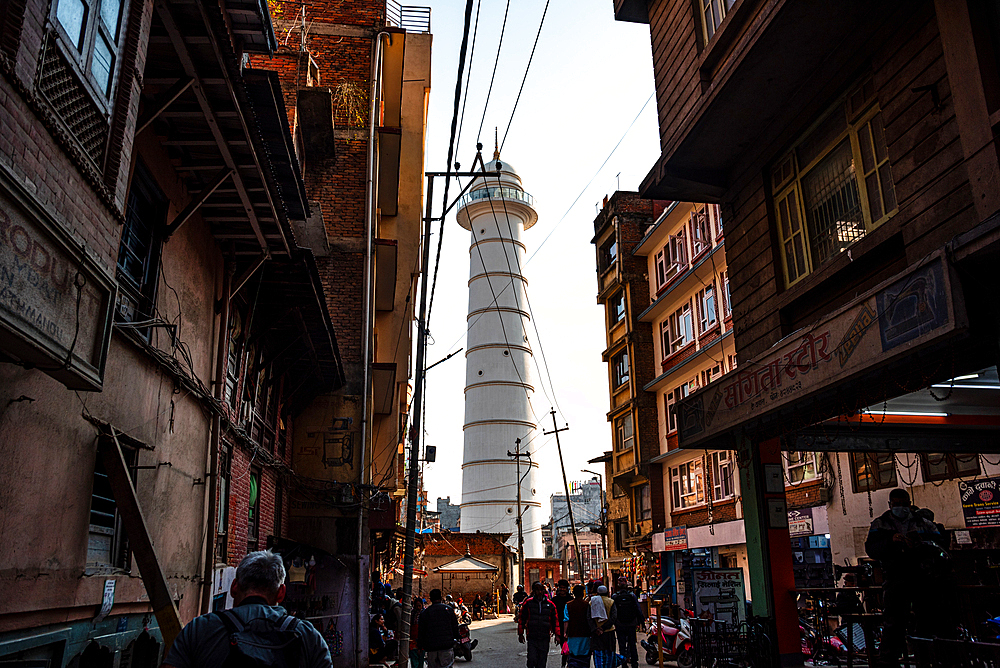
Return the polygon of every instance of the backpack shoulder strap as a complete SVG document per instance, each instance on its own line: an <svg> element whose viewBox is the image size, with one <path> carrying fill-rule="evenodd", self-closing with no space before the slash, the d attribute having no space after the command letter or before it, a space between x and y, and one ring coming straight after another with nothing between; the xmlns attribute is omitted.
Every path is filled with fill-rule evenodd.
<svg viewBox="0 0 1000 668"><path fill-rule="evenodd" d="M294 624L297 626L298 619L290 615L286 615L280 620L279 631L284 632L290 630L290 627Z"/></svg>
<svg viewBox="0 0 1000 668"><path fill-rule="evenodd" d="M230 635L241 632L243 631L245 627L232 610L222 610L214 613L223 623Z"/></svg>

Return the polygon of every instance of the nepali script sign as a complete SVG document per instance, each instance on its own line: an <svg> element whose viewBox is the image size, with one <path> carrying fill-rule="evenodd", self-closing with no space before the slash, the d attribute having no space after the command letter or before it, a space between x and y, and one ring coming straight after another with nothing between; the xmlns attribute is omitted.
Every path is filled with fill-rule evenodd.
<svg viewBox="0 0 1000 668"><path fill-rule="evenodd" d="M739 569L693 569L693 583L696 615L700 616L705 612L709 612L714 620L724 622L728 625L735 626L745 619L745 593L743 571Z"/></svg>
<svg viewBox="0 0 1000 668"><path fill-rule="evenodd" d="M1000 478L990 478L971 482L959 481L959 488L966 528L993 526L1000 526Z"/></svg>
<svg viewBox="0 0 1000 668"><path fill-rule="evenodd" d="M939 252L917 267L884 283L854 303L789 336L769 351L681 401L679 405L679 445L685 448L704 447L705 443L749 421L773 416L780 409L808 398L815 393L909 354L916 348L939 340L965 326L964 311L955 301L950 270L943 253ZM837 413L833 407L827 418Z"/></svg>

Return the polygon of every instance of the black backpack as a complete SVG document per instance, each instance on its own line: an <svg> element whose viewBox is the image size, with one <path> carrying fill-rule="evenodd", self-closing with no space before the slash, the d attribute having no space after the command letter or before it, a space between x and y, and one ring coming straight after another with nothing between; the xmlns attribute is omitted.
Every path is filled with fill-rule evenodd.
<svg viewBox="0 0 1000 668"><path fill-rule="evenodd" d="M302 636L297 629L299 620L287 614L279 620L271 620L265 617L252 619L246 625L230 610L216 612L229 633L230 651L221 668L294 668L300 665L303 646Z"/></svg>
<svg viewBox="0 0 1000 668"><path fill-rule="evenodd" d="M640 621L641 613L636 597L630 592L623 592L615 596L617 611L617 621L622 626L638 626Z"/></svg>

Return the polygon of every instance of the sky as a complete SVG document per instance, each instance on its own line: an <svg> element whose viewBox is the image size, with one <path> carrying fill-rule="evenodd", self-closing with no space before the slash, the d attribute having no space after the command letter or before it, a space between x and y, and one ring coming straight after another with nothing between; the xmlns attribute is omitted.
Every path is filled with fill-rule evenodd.
<svg viewBox="0 0 1000 668"><path fill-rule="evenodd" d="M487 102L507 1L482 0L462 130L454 159L471 169L479 136L485 161L492 159L495 126L504 144L501 158L515 167L526 191L534 196L539 222L524 234L529 261L523 267L539 337L529 332L532 349L541 367L543 354L552 383L544 378L545 393L537 389L531 404L551 431L550 407L557 407L557 423L570 429L560 434L568 480L590 479L581 469L603 472L603 466L586 463L611 448L607 368L600 355L606 346L603 312L598 305L593 222L602 199L618 190L635 190L659 156L649 26L614 21L612 0L551 0L517 110L513 111L546 3L511 1L492 90ZM424 444L437 446L437 462L425 465L424 479L431 509L439 496L460 502L463 446L465 351L428 371ZM430 1L433 39L431 89L425 163L426 171L445 171L465 10L462 0ZM452 211L445 224L440 266L430 325L432 341L427 353L428 366L465 346L470 233L459 227ZM538 436L536 487L544 518L549 515L549 496L563 491L556 445L551 436ZM440 215L443 182L435 182L434 216ZM431 253L439 241L435 222ZM452 182L451 198L459 191Z"/></svg>

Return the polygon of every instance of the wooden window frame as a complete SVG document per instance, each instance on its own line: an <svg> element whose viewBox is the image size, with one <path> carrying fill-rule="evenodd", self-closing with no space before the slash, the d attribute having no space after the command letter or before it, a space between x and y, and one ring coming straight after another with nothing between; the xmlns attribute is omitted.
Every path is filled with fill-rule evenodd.
<svg viewBox="0 0 1000 668"><path fill-rule="evenodd" d="M57 38L57 45L94 102L110 117L119 80L120 67L123 53L123 44L130 3L125 0L120 2L116 26L112 28L104 24L101 13L101 5L112 0L79 0L85 7L80 45L78 46L58 17L59 0L52 0L48 14L48 22ZM104 39L111 47L113 61L109 75L107 90L102 91L93 73L92 69L97 39Z"/></svg>
<svg viewBox="0 0 1000 668"><path fill-rule="evenodd" d="M723 366L721 362L707 369L702 370L700 387L704 387L723 375Z"/></svg>
<svg viewBox="0 0 1000 668"><path fill-rule="evenodd" d="M629 382L630 378L630 373L628 349L625 348L612 356L611 361L612 381L613 389L618 390Z"/></svg>
<svg viewBox="0 0 1000 668"><path fill-rule="evenodd" d="M607 301L609 328L614 327L625 319L625 295L624 290L619 290Z"/></svg>
<svg viewBox="0 0 1000 668"><path fill-rule="evenodd" d="M666 286L668 281L669 252L666 245L654 254L654 271L655 287L657 291Z"/></svg>
<svg viewBox="0 0 1000 668"><path fill-rule="evenodd" d="M649 483L644 483L633 488L633 509L636 522L652 520L652 512L651 489Z"/></svg>
<svg viewBox="0 0 1000 668"><path fill-rule="evenodd" d="M666 354L666 356L672 355L685 347L694 341L695 337L694 325L694 314L692 311L690 299L676 310L668 317L670 333L669 349ZM685 332L682 326L686 319L690 328Z"/></svg>
<svg viewBox="0 0 1000 668"><path fill-rule="evenodd" d="M803 452L789 452L783 456L783 463L785 468L787 484L796 485L815 480L820 477L819 468L819 460L815 452ZM798 480L794 480L795 472L800 470L806 472L811 465L813 473L808 478L804 472L802 478ZM793 461L793 457L800 456Z"/></svg>
<svg viewBox="0 0 1000 668"><path fill-rule="evenodd" d="M674 512L692 509L705 504L705 493L704 476L705 466L702 458L697 458L679 464L671 469L671 483L672 499ZM684 501L690 498L695 499L689 504Z"/></svg>
<svg viewBox="0 0 1000 668"><path fill-rule="evenodd" d="M695 6L697 15L696 21L700 29L702 42L703 45L708 45L719 31L720 27L738 0L697 0ZM711 27L709 27L709 20L708 13L710 9L712 13Z"/></svg>
<svg viewBox="0 0 1000 668"><path fill-rule="evenodd" d="M707 205L691 212L689 223L689 231L691 242L691 253L692 261L711 249L714 238L712 231L711 219L708 211L709 207Z"/></svg>
<svg viewBox="0 0 1000 668"><path fill-rule="evenodd" d="M614 419L615 437L615 453L623 453L634 449L634 426L632 413L629 412Z"/></svg>
<svg viewBox="0 0 1000 668"><path fill-rule="evenodd" d="M855 493L865 493L882 489L894 488L898 486L898 481L895 463L895 456L891 453L859 452L849 452L849 468L852 481L852 488ZM876 464L876 471L880 468L885 457L889 457L892 464L892 472L891 479L883 483L879 477L874 477L875 486L864 485L859 477L858 456L865 458L866 473L872 461ZM873 475L869 472L865 474L868 481L873 479Z"/></svg>
<svg viewBox="0 0 1000 668"><path fill-rule="evenodd" d="M88 544L86 570L91 573L109 571L126 573L131 571L131 552L122 519L118 511L118 504L109 483L99 485L98 479L108 477L104 467L102 454L97 453L92 479L93 483L89 513L88 536ZM111 546L109 552L110 558L109 562L93 562L89 561L91 536L96 535L110 536ZM138 450L123 444L121 448L126 466L134 477L138 463ZM93 522L95 514L110 517L110 527ZM99 507L95 507L95 500L99 503ZM101 492L109 496L101 496Z"/></svg>
<svg viewBox="0 0 1000 668"><path fill-rule="evenodd" d="M733 478L735 470L735 464L733 453L729 451L717 451L710 454L709 466L711 471L712 497L714 501L721 501L735 497L735 486ZM728 470L727 474L723 470Z"/></svg>
<svg viewBox="0 0 1000 668"><path fill-rule="evenodd" d="M842 251L880 226L898 212L898 199L895 194L895 184L892 178L880 108L872 93L859 102L858 91L870 91L868 79L839 99L821 115L777 162L771 171L770 182L775 218L773 222L778 231L779 247L783 277L786 287L790 287L815 271L819 266L833 259L841 251L835 251L817 263L813 257L810 238L811 223L806 213L802 182L836 150L849 139L853 169L853 176L857 189L865 233L843 247ZM837 134L827 138L822 148L804 165L799 164L798 150L837 113L844 113L844 127ZM870 204L869 181L874 173L879 188L882 210L880 217L873 217ZM866 135L870 139L873 156L877 158L872 170L865 171L862 143ZM879 145L875 140L875 128L880 126L883 143ZM892 193L891 208L886 209L885 192ZM884 181L887 176L890 182L887 190ZM793 253L794 261L790 261L789 253ZM884 155L877 159L879 151ZM798 259L797 251L803 254Z"/></svg>
<svg viewBox="0 0 1000 668"><path fill-rule="evenodd" d="M715 328L719 325L718 301L715 288L714 282L711 282L698 292L695 299L697 310L699 336L703 335ZM711 306L707 303L710 298Z"/></svg>
<svg viewBox="0 0 1000 668"><path fill-rule="evenodd" d="M121 229L116 267L116 276L119 287L118 303L115 313L115 322L134 322L152 319L156 316L160 265L166 209L166 198L146 167L141 162L136 165L126 200L125 219ZM151 327L132 329L135 334L148 341L151 335ZM137 252L135 240L147 246L141 257ZM134 261L139 263L141 276L134 275L131 265Z"/></svg>
<svg viewBox="0 0 1000 668"><path fill-rule="evenodd" d="M923 482L933 482L956 479L966 477L973 477L981 474L982 470L979 455L974 453L920 453L920 459ZM947 471L941 474L929 473L929 459L934 456L941 457ZM959 469L959 462L966 460L970 457L975 464L975 470L963 471Z"/></svg>

